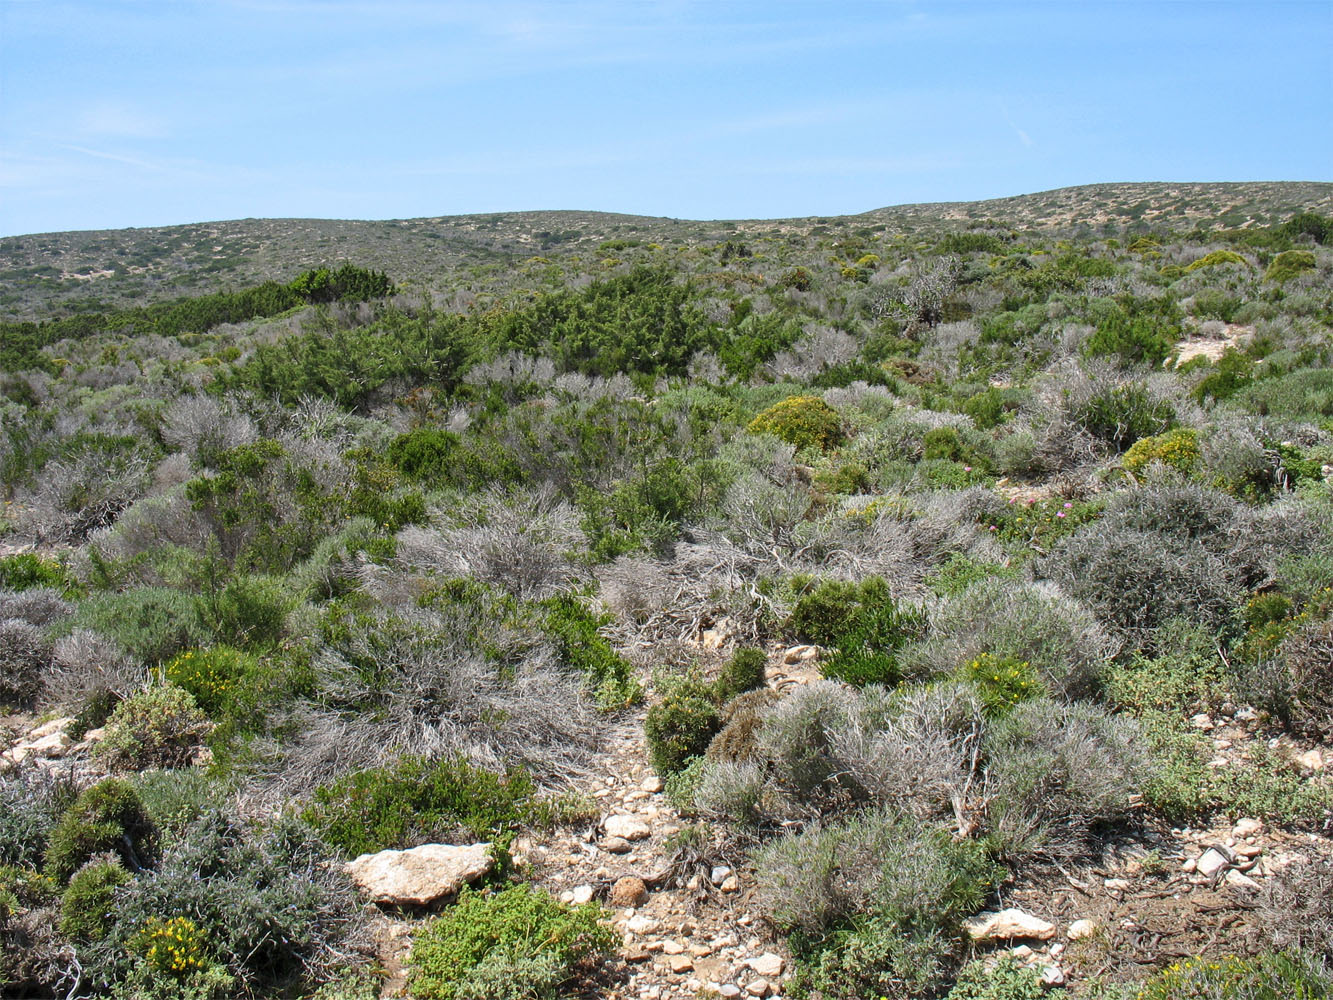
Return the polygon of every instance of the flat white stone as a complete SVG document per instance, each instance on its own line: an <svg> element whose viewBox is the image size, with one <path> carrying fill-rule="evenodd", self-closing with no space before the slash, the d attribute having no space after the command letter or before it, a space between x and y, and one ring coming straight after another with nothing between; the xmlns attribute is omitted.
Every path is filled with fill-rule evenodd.
<svg viewBox="0 0 1333 1000"><path fill-rule="evenodd" d="M1046 941L1055 935L1055 926L1047 921L1016 908L1010 908L997 912L984 912L965 922L964 927L974 940L999 940L1031 938Z"/></svg>
<svg viewBox="0 0 1333 1000"><path fill-rule="evenodd" d="M485 875L493 866L489 843L461 846L430 844L402 851L388 850L360 856L345 865L345 870L363 894L376 902L398 905L412 904L422 905L455 893L465 884Z"/></svg>

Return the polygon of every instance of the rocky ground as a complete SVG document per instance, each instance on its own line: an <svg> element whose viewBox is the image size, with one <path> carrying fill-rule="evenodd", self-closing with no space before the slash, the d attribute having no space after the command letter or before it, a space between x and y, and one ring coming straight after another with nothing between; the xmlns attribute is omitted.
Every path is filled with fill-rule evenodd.
<svg viewBox="0 0 1333 1000"><path fill-rule="evenodd" d="M567 902L600 901L626 938L616 968L597 994L612 1000L660 1000L701 995L781 998L792 958L761 918L743 849L716 844L692 865L674 859L670 837L692 822L673 807L648 761L641 710L625 713L610 730L598 768L577 785L601 806L596 824L522 836L513 843L513 858L527 876ZM1080 995L1094 982L1141 978L1162 965L1203 952L1247 953L1261 945L1253 902L1264 881L1280 869L1333 854L1333 843L1323 837L1274 829L1255 818L1198 829L1145 825L1107 842L1099 859L1076 866L1030 870L1000 890L996 906L969 924L976 955L997 957L1009 953L1041 971L1045 981ZM3 762L36 759L41 766L93 770L87 753L100 734L96 730L76 744L64 732L71 720L11 716L0 725L8 737ZM1286 745L1262 732L1253 713L1242 708L1230 717L1195 716L1194 725L1213 734L1219 768L1263 739L1319 781L1333 758L1327 748ZM406 955L413 927L430 913L430 906L387 905L370 896L376 953L386 972L384 997L404 996ZM772 650L768 683L777 688L806 683L819 675L812 647ZM481 875L479 865L450 884Z"/></svg>

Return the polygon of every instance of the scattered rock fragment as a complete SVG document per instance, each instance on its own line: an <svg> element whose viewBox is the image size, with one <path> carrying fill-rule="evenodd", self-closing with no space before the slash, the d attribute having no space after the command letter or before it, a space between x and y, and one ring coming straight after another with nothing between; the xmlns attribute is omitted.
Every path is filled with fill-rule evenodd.
<svg viewBox="0 0 1333 1000"><path fill-rule="evenodd" d="M784 961L780 955L769 952L748 960L747 964L757 975L771 979L779 977L784 969Z"/></svg>
<svg viewBox="0 0 1333 1000"><path fill-rule="evenodd" d="M635 907L642 906L648 899L648 891L642 879L630 876L626 876L617 880L612 887L609 894L609 903L615 907Z"/></svg>
<svg viewBox="0 0 1333 1000"><path fill-rule="evenodd" d="M1317 749L1312 749L1299 755L1295 759L1297 764L1305 770L1312 771L1319 771L1324 769L1325 765L1321 752Z"/></svg>
<svg viewBox="0 0 1333 1000"><path fill-rule="evenodd" d="M1256 836L1262 833L1265 829L1262 821L1254 818L1240 818L1232 829L1232 836L1239 840L1248 837Z"/></svg>
<svg viewBox="0 0 1333 1000"><path fill-rule="evenodd" d="M1067 931L1067 937L1071 941L1089 937L1095 934L1099 930L1099 925L1093 920L1085 918L1074 921L1070 924Z"/></svg>
<svg viewBox="0 0 1333 1000"><path fill-rule="evenodd" d="M601 849L612 854L624 854L628 853L632 850L632 846L629 841L622 837L616 836L604 838L600 844Z"/></svg>
<svg viewBox="0 0 1333 1000"><path fill-rule="evenodd" d="M603 826L608 837L617 837L631 842L646 839L651 835L651 830L646 824L633 816L622 814L607 816Z"/></svg>
<svg viewBox="0 0 1333 1000"><path fill-rule="evenodd" d="M1198 873L1207 877L1211 877L1231 864L1232 859L1218 847L1210 847L1197 861L1196 869Z"/></svg>

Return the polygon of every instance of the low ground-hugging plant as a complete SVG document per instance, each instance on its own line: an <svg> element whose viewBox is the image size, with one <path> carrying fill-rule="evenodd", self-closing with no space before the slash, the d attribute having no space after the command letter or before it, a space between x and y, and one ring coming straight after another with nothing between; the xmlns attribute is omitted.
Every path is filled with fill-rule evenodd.
<svg viewBox="0 0 1333 1000"><path fill-rule="evenodd" d="M419 844L435 838L465 836L478 840L498 837L521 825L548 826L586 816L589 805L576 797L542 796L530 774L518 766L501 775L476 766L460 755L430 761L407 757L390 766L357 772L317 790L302 816L332 845L350 856Z"/></svg>
<svg viewBox="0 0 1333 1000"><path fill-rule="evenodd" d="M521 883L493 891L461 890L457 902L415 936L411 954L410 987L413 995L424 1000L548 1000L569 982L595 971L595 967L622 940L619 933L603 922L608 914L594 903L569 908L543 891Z"/></svg>

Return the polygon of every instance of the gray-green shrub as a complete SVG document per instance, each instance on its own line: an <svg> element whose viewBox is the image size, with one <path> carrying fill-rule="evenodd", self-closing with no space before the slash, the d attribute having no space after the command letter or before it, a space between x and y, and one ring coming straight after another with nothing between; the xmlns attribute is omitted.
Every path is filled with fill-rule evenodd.
<svg viewBox="0 0 1333 1000"><path fill-rule="evenodd" d="M1123 821L1133 812L1135 797L1142 788L1149 766L1135 723L1088 704L1063 704L1047 701L1031 701L1016 706L1012 713L992 726L982 743L990 785L989 826L1006 852L1012 855L1035 853L1053 857L1075 856L1086 850L1088 834L1097 823Z"/></svg>

